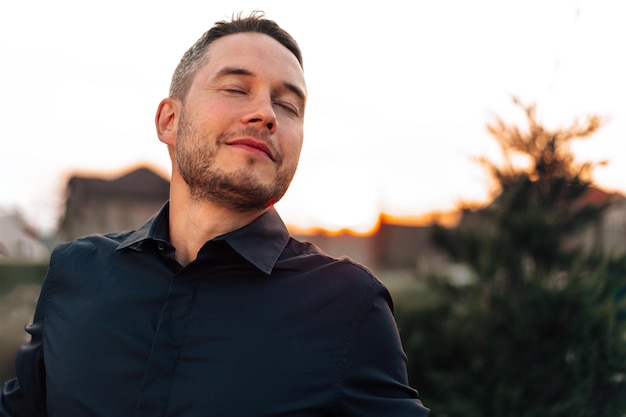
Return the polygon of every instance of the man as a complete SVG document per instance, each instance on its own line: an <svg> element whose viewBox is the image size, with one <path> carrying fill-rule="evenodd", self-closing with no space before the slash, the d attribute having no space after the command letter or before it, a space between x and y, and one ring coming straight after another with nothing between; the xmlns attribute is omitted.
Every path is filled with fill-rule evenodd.
<svg viewBox="0 0 626 417"><path fill-rule="evenodd" d="M258 13L215 24L183 57L174 74L169 97L160 102L156 116L157 137L167 145L172 162L170 200L157 215L136 231L83 238L60 246L54 250L32 325L27 328L32 340L22 347L16 360L17 378L4 384L0 415L17 417L30 416L230 416L424 416L428 413L407 383L405 359L391 311L391 301L387 290L368 270L347 259L333 259L312 246L292 239L272 205L283 196L295 172L303 139L303 122L307 94L300 50L290 35Z"/></svg>

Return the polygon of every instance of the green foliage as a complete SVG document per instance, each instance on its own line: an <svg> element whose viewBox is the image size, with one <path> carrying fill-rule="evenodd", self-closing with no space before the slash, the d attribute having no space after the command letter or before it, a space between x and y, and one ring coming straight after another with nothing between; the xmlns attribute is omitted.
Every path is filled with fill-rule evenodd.
<svg viewBox="0 0 626 417"><path fill-rule="evenodd" d="M513 295L506 296L502 293L491 295L489 304L485 304L483 294L478 286L455 287L433 278L430 303L413 308L407 300L400 298L397 303L396 315L409 360L409 374L412 383L420 389L422 399L433 410L432 417L494 417L567 416L620 417L626 412L626 321L618 319L618 314L626 311L626 299L616 301L617 290L626 286L626 258L618 261L597 261L591 272L575 266L563 279L569 283L562 288L546 286L540 277L533 277Z"/></svg>
<svg viewBox="0 0 626 417"><path fill-rule="evenodd" d="M23 284L28 284L32 283L37 284L42 284L48 266L47 263L16 263L0 263L0 296L12 291L14 287Z"/></svg>
<svg viewBox="0 0 626 417"><path fill-rule="evenodd" d="M536 121L534 106L524 107L516 100L528 118L528 130L524 132L499 120L487 127L501 146L505 162L501 166L485 159L478 160L491 172L497 194L490 206L474 211L467 209L459 226L453 229L434 226L432 230L433 241L447 253L454 262L465 265L476 279L466 286L451 285L446 277L429 277L429 303L413 306L409 300L399 299L396 315L408 355L411 382L420 389L423 400L433 410L432 417L494 417L569 416L626 417L626 294L626 267L626 257L614 257L598 248L585 247L581 234L594 227L610 202L592 203L586 198L592 188L592 163L577 164L568 146L573 139L588 137L600 127L602 119L592 116L565 129L550 131ZM524 166L513 165L516 153L529 163Z"/></svg>

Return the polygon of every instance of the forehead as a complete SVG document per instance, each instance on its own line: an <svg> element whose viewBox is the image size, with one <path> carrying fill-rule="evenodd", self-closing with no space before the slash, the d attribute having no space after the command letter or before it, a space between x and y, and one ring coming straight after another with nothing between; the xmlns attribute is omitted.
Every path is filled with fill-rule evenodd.
<svg viewBox="0 0 626 417"><path fill-rule="evenodd" d="M236 33L238 34L227 35L214 41L210 46L207 53L207 59L200 71L209 77L219 72L225 67L230 67L246 69L254 73L278 78L284 82L295 83L305 90L305 83L302 69L297 59L292 52L270 36L259 33Z"/></svg>

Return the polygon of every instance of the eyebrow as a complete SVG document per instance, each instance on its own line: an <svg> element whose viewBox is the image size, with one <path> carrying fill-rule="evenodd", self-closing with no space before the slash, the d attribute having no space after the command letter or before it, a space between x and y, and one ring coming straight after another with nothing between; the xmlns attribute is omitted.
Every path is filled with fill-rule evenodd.
<svg viewBox="0 0 626 417"><path fill-rule="evenodd" d="M228 76L234 75L252 77L256 74L247 69L234 67L223 67L217 74L215 78L222 78ZM294 84L287 82L283 82L283 86L287 89L294 93L303 103L306 102L306 96L304 92L301 88Z"/></svg>

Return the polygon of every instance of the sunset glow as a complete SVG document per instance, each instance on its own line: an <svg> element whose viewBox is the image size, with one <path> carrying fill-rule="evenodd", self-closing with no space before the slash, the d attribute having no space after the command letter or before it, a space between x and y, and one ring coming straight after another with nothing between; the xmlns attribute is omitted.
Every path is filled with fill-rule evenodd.
<svg viewBox="0 0 626 417"><path fill-rule="evenodd" d="M599 133L574 150L582 160L608 160L608 166L596 169L595 181L608 190L626 191L626 153L622 152L626 129L625 83L626 63L620 53L626 34L626 4L610 1L573 0L510 2L402 2L398 0L356 9L353 3L332 2L332 6L277 0L178 3L175 8L163 0L129 2L86 3L75 0L9 2L3 9L4 22L0 25L0 92L0 112L5 120L0 158L0 209L21 211L35 228L50 232L62 211L66 177L75 171L111 175L145 163L166 174L170 170L167 150L156 138L153 121L158 102L167 95L171 74L183 52L215 21L237 12L260 9L291 32L302 46L309 94L305 124L305 142L298 171L290 190L276 206L287 224L302 230L370 234L382 217L405 223L431 221L435 213L451 213L460 202L485 202L490 195L485 172L471 159L477 156L498 157L497 146L484 127L496 115L513 122L522 116L511 101L511 94L537 106L538 119L550 127L564 126L589 113L598 113L609 120Z"/></svg>

